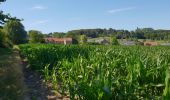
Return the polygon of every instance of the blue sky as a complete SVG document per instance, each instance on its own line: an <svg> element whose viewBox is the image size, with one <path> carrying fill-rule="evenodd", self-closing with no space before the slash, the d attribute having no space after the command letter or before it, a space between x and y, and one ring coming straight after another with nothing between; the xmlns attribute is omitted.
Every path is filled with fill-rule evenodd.
<svg viewBox="0 0 170 100"><path fill-rule="evenodd" d="M25 20L21 23L23 23L27 31L28 30L34 29L39 30L45 33L54 32L66 32L70 30L78 29L103 28L109 28L122 29L133 30L137 28L138 27L142 28L145 27L151 27L157 29L170 29L170 0L7 0L6 2L1 4L0 9L4 10L6 12L4 13L9 13L13 16L17 16L18 18L22 18Z"/></svg>

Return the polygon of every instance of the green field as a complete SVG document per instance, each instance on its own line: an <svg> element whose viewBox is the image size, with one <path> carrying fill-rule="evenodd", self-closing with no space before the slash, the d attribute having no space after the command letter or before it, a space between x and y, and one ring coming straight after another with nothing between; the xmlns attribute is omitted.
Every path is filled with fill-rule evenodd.
<svg viewBox="0 0 170 100"><path fill-rule="evenodd" d="M170 47L166 47L160 46L156 47L124 46L103 46L69 45L63 46L65 45L39 44L28 44L24 45L20 45L20 53L26 57L33 70L41 71L44 76L45 82L51 82L56 90L61 93L65 94L69 94L71 99L75 99L75 98L87 100L99 100L122 99L166 99L170 98Z"/></svg>

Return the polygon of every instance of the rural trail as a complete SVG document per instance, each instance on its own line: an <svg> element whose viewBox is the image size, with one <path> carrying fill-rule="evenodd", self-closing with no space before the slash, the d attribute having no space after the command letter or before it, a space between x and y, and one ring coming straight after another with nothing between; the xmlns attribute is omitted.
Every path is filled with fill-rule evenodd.
<svg viewBox="0 0 170 100"><path fill-rule="evenodd" d="M33 71L30 69L28 64L25 60L24 62L25 59L21 59L21 58L18 51L16 50L12 50L8 49L0 48L0 100L69 100L68 98L64 98L61 96L56 96L55 91L54 91L48 86L44 84L43 79L40 73Z"/></svg>

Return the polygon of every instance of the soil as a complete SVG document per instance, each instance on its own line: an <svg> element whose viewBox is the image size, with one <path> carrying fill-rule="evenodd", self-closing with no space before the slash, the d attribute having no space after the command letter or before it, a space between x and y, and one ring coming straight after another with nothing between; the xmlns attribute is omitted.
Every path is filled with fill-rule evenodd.
<svg viewBox="0 0 170 100"><path fill-rule="evenodd" d="M48 84L44 82L43 77L40 73L35 71L31 70L27 62L25 61L21 61L23 62L23 66L24 80L26 86L25 91L26 89L25 94L25 100L70 100L69 97L65 96L63 96L59 93L54 90L53 89L51 84L49 82Z"/></svg>
<svg viewBox="0 0 170 100"><path fill-rule="evenodd" d="M24 57L19 56L19 52L16 50L10 50L2 48L0 48L0 100L70 100L69 97L70 96L63 96L59 93L57 92L53 89L51 84L49 82L48 84L44 82L43 77L40 72L35 71L31 70L28 63L22 58ZM59 87L58 85L57 87Z"/></svg>
<svg viewBox="0 0 170 100"><path fill-rule="evenodd" d="M24 81L23 76L22 65L19 55L18 56L17 52L11 50L6 48L0 48L0 100L23 100L24 86Z"/></svg>

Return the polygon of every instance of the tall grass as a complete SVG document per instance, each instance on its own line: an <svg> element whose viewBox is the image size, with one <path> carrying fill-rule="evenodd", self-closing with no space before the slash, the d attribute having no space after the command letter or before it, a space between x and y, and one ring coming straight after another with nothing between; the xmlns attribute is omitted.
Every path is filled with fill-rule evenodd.
<svg viewBox="0 0 170 100"><path fill-rule="evenodd" d="M20 45L21 53L26 56L33 69L38 70L42 70L47 71L47 64L49 64L48 69L49 72L45 74L46 78L48 75L55 85L60 82L61 83L60 88L65 92L69 92L70 98L72 99L79 98L77 99L90 100L94 99L97 100L122 99L169 99L170 97L170 51L170 47L142 47L134 46L130 47L118 46L82 46L72 45L68 46L58 45L33 45Z"/></svg>

